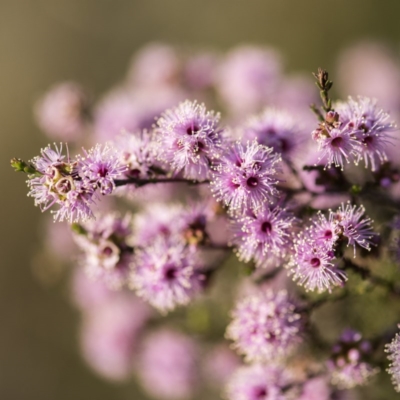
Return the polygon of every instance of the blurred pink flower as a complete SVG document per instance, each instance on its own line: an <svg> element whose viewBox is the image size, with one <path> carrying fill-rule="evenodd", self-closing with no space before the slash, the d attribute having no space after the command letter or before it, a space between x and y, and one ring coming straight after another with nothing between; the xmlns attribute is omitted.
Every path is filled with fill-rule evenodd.
<svg viewBox="0 0 400 400"><path fill-rule="evenodd" d="M377 98L382 107L391 111L399 110L400 104L400 93L398 89L400 85L400 65L394 56L386 46L378 42L360 42L344 50L339 58L336 79L339 89L344 97L351 95L356 96L360 95L370 97Z"/></svg>
<svg viewBox="0 0 400 400"><path fill-rule="evenodd" d="M128 295L124 296L118 295L101 305L103 306L91 309L89 313L85 313L81 333L81 344L84 357L88 363L97 373L110 380L123 380L129 378L132 370L134 360L136 355L138 334L150 315L149 308L133 295Z"/></svg>
<svg viewBox="0 0 400 400"><path fill-rule="evenodd" d="M144 342L139 363L137 365L137 372L140 380L144 388L150 395L160 399L188 399L195 393L198 376L197 366L198 358L198 351L196 343L191 339L183 334L175 331L165 329L149 334Z"/></svg>
<svg viewBox="0 0 400 400"><path fill-rule="evenodd" d="M219 68L216 84L217 90L223 101L232 113L239 113L243 114L258 111L269 102L280 78L281 66L278 54L272 49L248 45L244 45L236 48L229 52Z"/></svg>
<svg viewBox="0 0 400 400"><path fill-rule="evenodd" d="M174 84L178 81L179 75L181 68L181 64L177 50L172 46L161 43L150 43L137 52L133 59L128 72L128 81L136 87L153 87L158 89L164 85L168 86Z"/></svg>
<svg viewBox="0 0 400 400"><path fill-rule="evenodd" d="M202 367L204 372L203 372L207 382L214 386L219 387L217 388L224 386L231 375L239 366L240 360L232 350L225 343L220 343L211 348L204 358Z"/></svg>
<svg viewBox="0 0 400 400"><path fill-rule="evenodd" d="M70 142L81 139L87 127L88 100L84 89L78 84L74 82L65 82L57 84L50 88L48 92L38 101L34 110L37 122L40 128L51 138L64 140Z"/></svg>

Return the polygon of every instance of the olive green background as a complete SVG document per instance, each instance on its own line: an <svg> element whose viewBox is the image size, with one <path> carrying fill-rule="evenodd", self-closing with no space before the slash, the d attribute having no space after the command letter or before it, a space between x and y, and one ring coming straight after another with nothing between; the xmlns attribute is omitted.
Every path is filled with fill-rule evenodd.
<svg viewBox="0 0 400 400"><path fill-rule="evenodd" d="M33 124L32 105L35 99L54 82L67 79L77 80L99 95L121 77L133 52L149 41L157 40L180 44L224 49L242 43L270 44L276 47L283 53L288 70L312 71L319 66L333 69L338 52L343 46L361 39L377 39L387 42L396 52L400 44L400 0L142 0L0 0L0 112L1 156L0 325L0 399L5 400L139 399L133 384L117 385L100 380L89 370L81 359L77 346L78 313L69 305L65 282L56 281L52 284L45 285L33 274L33 256L40 243L39 222L43 217L26 196L25 178L11 171L8 160L14 156L30 159L47 140ZM397 397L391 391L387 399Z"/></svg>

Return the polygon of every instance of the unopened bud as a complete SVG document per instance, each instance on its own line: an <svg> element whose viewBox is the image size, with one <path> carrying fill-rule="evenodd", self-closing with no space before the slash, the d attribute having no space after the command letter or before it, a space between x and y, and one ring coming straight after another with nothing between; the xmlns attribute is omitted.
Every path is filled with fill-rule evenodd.
<svg viewBox="0 0 400 400"><path fill-rule="evenodd" d="M330 124L333 124L339 120L339 115L336 111L332 110L330 111L328 111L325 118L326 122Z"/></svg>
<svg viewBox="0 0 400 400"><path fill-rule="evenodd" d="M22 160L21 159L13 158L10 163L11 163L11 167L17 172L24 172L30 174L37 172L35 168L32 165L28 164Z"/></svg>
<svg viewBox="0 0 400 400"><path fill-rule="evenodd" d="M320 68L318 68L318 72L317 73L313 73L314 77L316 78L318 87L322 90L329 90L332 86L332 82L330 81L329 80L328 72L327 71Z"/></svg>
<svg viewBox="0 0 400 400"><path fill-rule="evenodd" d="M11 167L14 168L15 171L20 172L24 172L24 167L25 169L26 164L23 160L15 158L12 158L10 164L11 162Z"/></svg>

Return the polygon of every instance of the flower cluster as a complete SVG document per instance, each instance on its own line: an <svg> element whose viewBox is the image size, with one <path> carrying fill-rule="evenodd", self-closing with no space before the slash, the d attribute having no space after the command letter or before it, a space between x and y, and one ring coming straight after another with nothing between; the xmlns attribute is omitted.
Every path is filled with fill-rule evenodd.
<svg viewBox="0 0 400 400"><path fill-rule="evenodd" d="M253 46L241 46L228 53L222 62L217 72L218 78L216 82L216 88L218 93L229 109L236 114L242 114L257 111L274 97L278 84L281 72L281 68L280 57L273 49Z"/></svg>
<svg viewBox="0 0 400 400"><path fill-rule="evenodd" d="M272 207L264 206L263 208L248 212L247 215L233 218L232 223L232 242L237 248L238 258L248 263L253 258L257 267L279 266L282 262L286 260L291 251L296 222L294 215L288 210L279 206Z"/></svg>
<svg viewBox="0 0 400 400"><path fill-rule="evenodd" d="M145 130L135 133L122 132L121 135L116 138L116 146L119 152L121 164L122 163L127 166L123 174L123 177L137 179L146 179L154 177L158 170L162 169L162 165L157 160L157 149L153 133Z"/></svg>
<svg viewBox="0 0 400 400"><path fill-rule="evenodd" d="M102 282L111 289L119 289L128 286L135 291L137 295L164 313L182 305L187 305L204 287L207 281L207 268L201 259L199 249L208 243L207 223L211 220L212 214L207 203L194 203L187 208L177 207L152 207L150 212L139 213L133 222L130 213L122 217L115 213L105 213L96 219L73 225L75 241L83 252L80 263L90 278Z"/></svg>
<svg viewBox="0 0 400 400"><path fill-rule="evenodd" d="M246 361L259 362L276 361L281 358L287 356L296 344L300 343L301 339L302 323L300 314L296 312L296 306L288 297L287 292L283 291L275 293L271 291L266 291L245 298L239 302L233 312L233 320L227 329L226 336L234 341L234 347L239 353L245 355Z"/></svg>
<svg viewBox="0 0 400 400"><path fill-rule="evenodd" d="M390 361L390 365L387 371L388 371L391 376L394 387L397 392L400 392L400 335L398 333L391 342L385 346L385 352L389 353L388 358Z"/></svg>
<svg viewBox="0 0 400 400"><path fill-rule="evenodd" d="M393 238L389 247L389 252L391 256L391 257L396 263L400 263L400 238L399 234L400 226L400 217L397 215L393 221L390 225L390 226L393 230L394 234L394 238Z"/></svg>
<svg viewBox="0 0 400 400"><path fill-rule="evenodd" d="M35 114L38 125L52 138L71 142L78 140L88 127L88 113L89 103L87 95L82 87L76 83L72 82L63 82L52 87L49 91L36 105L35 110Z"/></svg>
<svg viewBox="0 0 400 400"><path fill-rule="evenodd" d="M291 265L293 275L293 279L308 290L312 291L316 290L322 292L326 290L331 291L333 286L340 286L347 280L345 273L333 265L334 255L328 246L322 244L304 237L298 239L295 244L295 253L292 258Z"/></svg>
<svg viewBox="0 0 400 400"><path fill-rule="evenodd" d="M272 147L274 152L280 153L285 161L286 160L290 159L298 148L304 138L303 132L299 125L289 113L281 110L268 108L260 114L250 118L242 129L242 137L249 140L257 139L259 143L268 147Z"/></svg>
<svg viewBox="0 0 400 400"><path fill-rule="evenodd" d="M395 124L389 119L389 115L377 106L377 102L366 97L360 97L356 100L349 98L347 102L338 103L335 107L336 111L328 111L326 118L326 122L313 132L313 139L318 142L321 153L321 158L326 160L326 166L334 166L343 168L345 164L352 162L357 165L360 160L364 160L366 167L371 166L372 171L376 171L379 165L382 164L388 160L387 151L392 142L391 132L395 131Z"/></svg>
<svg viewBox="0 0 400 400"><path fill-rule="evenodd" d="M202 202L193 202L184 208L180 205L153 204L135 216L135 239L139 246L145 247L152 244L156 238L161 237L164 239L173 238L178 242L194 247L207 244L209 240L208 226L215 216L211 202L204 201Z"/></svg>
<svg viewBox="0 0 400 400"><path fill-rule="evenodd" d="M242 367L233 374L227 386L226 393L229 400L257 400L261 399L265 400L269 399L280 400L288 400L290 395L286 389L290 385L291 381L289 374L280 366L271 364L266 366L255 364L256 365Z"/></svg>
<svg viewBox="0 0 400 400"><path fill-rule="evenodd" d="M355 331L349 329L342 334L338 342L334 345L332 357L328 362L328 368L331 378L332 383L341 389L348 389L357 386L367 384L370 379L380 370L374 367L366 361L371 353L372 349L370 341L362 340L361 334Z"/></svg>
<svg viewBox="0 0 400 400"><path fill-rule="evenodd" d="M211 165L216 158L218 158L222 148L222 140L223 130L218 126L220 115L206 110L205 106L196 102L185 101L176 108L165 112L157 121L157 129L156 131L160 138L160 149L159 158L171 165L172 170L177 173L183 171L184 176L191 179L200 180L208 178Z"/></svg>
<svg viewBox="0 0 400 400"><path fill-rule="evenodd" d="M179 305L187 305L193 297L200 292L205 283L204 267L198 259L195 252L188 248L182 243L160 238L151 245L138 250L135 260L135 267L131 275L130 281L130 285L136 292L141 297L160 310L165 313L175 308Z"/></svg>
<svg viewBox="0 0 400 400"><path fill-rule="evenodd" d="M93 216L91 206L96 200L97 191L104 195L112 193L115 187L114 180L124 172L126 167L120 163L116 154L111 147L98 145L88 151L85 151L85 158L79 157L72 159L62 154L62 144L54 149L49 146L41 150L41 155L34 158L31 162L32 171L27 182L30 189L28 195L34 198L35 202L44 211L55 205L59 206L54 215L54 220L74 222L88 219Z"/></svg>
<svg viewBox="0 0 400 400"><path fill-rule="evenodd" d="M334 212L330 209L328 217L319 212L311 221L311 225L307 227L303 233L299 235L294 244L294 253L291 258L290 266L293 279L297 281L308 290L321 292L326 290L331 291L334 286L341 286L347 279L345 273L335 265L342 251L340 244L347 239L348 245L352 245L354 249L354 257L356 253L356 244L361 247L370 250L376 236L371 225L371 219L364 216L365 208L342 203L338 210Z"/></svg>
<svg viewBox="0 0 400 400"><path fill-rule="evenodd" d="M233 214L242 212L248 209L257 209L262 207L266 203L272 203L274 198L278 193L276 186L279 181L277 174L280 168L277 164L281 161L281 157L278 153L274 153L271 148L259 144L256 139L251 142L249 140L244 146L239 142L233 143L222 156L215 168L212 178L211 185L211 189L217 199L227 206Z"/></svg>
<svg viewBox="0 0 400 400"><path fill-rule="evenodd" d="M53 208L54 220L70 222L73 236L81 254L74 274L72 296L82 315L81 348L87 363L99 374L111 380L126 380L135 375L145 391L157 399L211 398L216 386L226 385L225 395L228 400L326 400L347 398L345 390L367 384L383 362L379 351L387 340L387 333L376 334L377 326L388 331L389 319L378 319L368 333L368 324L357 315L357 324L366 327L363 336L375 338L367 342L359 332L347 330L334 345L323 331L332 320L339 329L347 328L346 317L353 318L361 294L366 297L376 290L382 296L400 297L400 288L389 263L388 250L395 254L395 263L400 259L399 239L390 245L399 227L399 160L394 156L395 124L372 97L359 96L335 102L328 96L332 85L327 72L320 69L316 75L322 106L311 106L319 121L317 128L308 104L317 100L313 85L304 76L286 77L275 52L267 48L243 46L225 55L205 51L190 55L168 45L151 44L134 57L124 80L91 106L79 85L69 84L53 88L37 106L38 123L46 133L75 143L94 143L92 149L63 153L63 145L45 148L29 163L13 158L13 168L28 175L29 194L43 211ZM60 230L51 230L48 248L66 259L76 251L65 238L68 226L59 223ZM400 390L399 334L386 348L391 363L389 369L396 390ZM315 309L339 299L348 310L336 319L333 314L341 307L328 307L314 316ZM362 162L373 172L361 168L343 169L346 164ZM381 231L379 237L368 214L374 216ZM237 354L221 341L223 331ZM222 114L208 109L209 104L222 106ZM332 289L346 285L348 269L350 281L336 296ZM175 326L159 328L161 319ZM113 211L116 206L126 211L120 213ZM229 313L234 298L238 301ZM226 327L226 315L232 316Z"/></svg>
<svg viewBox="0 0 400 400"><path fill-rule="evenodd" d="M74 237L78 245L82 250L84 255L81 262L88 276L96 280L100 280L104 282L110 287L115 289L120 288L126 284L133 259L133 247L132 236L131 217L128 213L123 217L113 213L109 213L103 215L95 220L91 220L86 222L81 225L74 225L75 233Z"/></svg>
<svg viewBox="0 0 400 400"><path fill-rule="evenodd" d="M119 154L111 147L106 145L97 145L88 151L84 151L84 157L78 157L77 167L79 175L82 179L86 187L91 187L95 190L99 190L102 195L109 195L115 190L115 180L123 174L127 170L126 165L122 164Z"/></svg>
<svg viewBox="0 0 400 400"><path fill-rule="evenodd" d="M148 308L135 297L131 295L122 295L118 292L107 293L108 298L103 300L102 304L91 304L90 308L84 310L84 318L81 330L80 342L83 354L89 365L99 374L110 380L119 381L126 380L130 375L135 363L135 358L138 351L138 341L144 326L150 315ZM85 285L86 291L95 289L99 282L90 282Z"/></svg>
<svg viewBox="0 0 400 400"><path fill-rule="evenodd" d="M165 329L153 333L147 338L143 344L143 348L139 356L139 365L138 374L141 383L153 397L164 399L186 399L192 396L195 392L197 384L198 369L197 364L199 358L197 345L195 341L183 334L172 330Z"/></svg>

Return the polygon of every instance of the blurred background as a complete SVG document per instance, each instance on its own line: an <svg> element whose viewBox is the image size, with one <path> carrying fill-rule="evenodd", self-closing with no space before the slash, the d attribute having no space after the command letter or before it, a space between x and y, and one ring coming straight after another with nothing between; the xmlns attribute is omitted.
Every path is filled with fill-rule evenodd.
<svg viewBox="0 0 400 400"><path fill-rule="evenodd" d="M399 26L400 4L399 0L326 0L322 1L310 0L197 0L0 0L0 115L2 182L1 208L0 327L0 398L5 400L136 399L142 398L133 383L123 384L108 383L95 375L82 360L77 344L78 313L69 303L67 282L56 277L42 280L40 272L47 261L36 256L41 239L39 224L43 216L26 196L27 192L23 176L12 172L8 162L12 156L30 160L47 141L34 123L32 107L36 99L55 82L69 80L79 81L95 96L107 90L123 76L133 53L150 41L160 41L180 45L222 50L241 44L258 44L272 46L282 53L286 70L310 73L319 66L336 71L336 61L341 50L361 40L383 41L396 55L400 48L400 31Z"/></svg>

